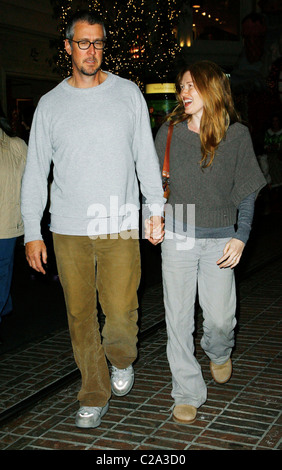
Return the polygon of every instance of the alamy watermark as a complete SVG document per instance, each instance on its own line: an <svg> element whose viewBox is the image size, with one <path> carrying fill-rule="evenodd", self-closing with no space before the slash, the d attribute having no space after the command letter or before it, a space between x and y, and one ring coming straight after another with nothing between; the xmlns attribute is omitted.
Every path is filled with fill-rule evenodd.
<svg viewBox="0 0 282 470"><path fill-rule="evenodd" d="M139 236L143 239L147 238L145 221L150 219L151 216L156 215L164 216L165 220L165 239L174 239L177 243L177 249L181 250L185 250L193 248L195 241L195 204L177 204L173 206L168 203L163 207L157 204L148 205L143 203L141 209L142 218L139 217L140 212L140 208L134 204L125 204L119 205L118 196L111 196L108 206L98 203L94 203L88 207L87 216L90 219L87 227L87 235L91 238L117 238L119 236L125 239L130 237L139 238ZM141 221L141 230L135 234L140 225ZM166 220L170 221L167 228L166 224Z"/></svg>

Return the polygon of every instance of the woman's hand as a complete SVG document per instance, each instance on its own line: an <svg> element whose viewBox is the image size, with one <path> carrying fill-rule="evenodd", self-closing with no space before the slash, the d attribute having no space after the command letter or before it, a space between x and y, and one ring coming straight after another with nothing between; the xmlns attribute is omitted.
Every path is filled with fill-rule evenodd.
<svg viewBox="0 0 282 470"><path fill-rule="evenodd" d="M234 268L239 262L241 258L245 244L244 242L235 238L232 238L225 246L223 253L224 253L222 257L217 261L217 266L218 264L220 268L228 268L226 267Z"/></svg>

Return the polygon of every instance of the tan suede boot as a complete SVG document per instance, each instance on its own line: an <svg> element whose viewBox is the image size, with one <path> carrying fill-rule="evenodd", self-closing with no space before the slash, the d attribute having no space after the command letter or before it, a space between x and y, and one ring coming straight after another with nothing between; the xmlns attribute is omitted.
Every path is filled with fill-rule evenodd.
<svg viewBox="0 0 282 470"><path fill-rule="evenodd" d="M230 378L232 373L232 363L231 359L227 359L229 360L225 363L221 365L214 364L213 362L210 362L210 366L211 374L216 383L222 384L226 383Z"/></svg>
<svg viewBox="0 0 282 470"><path fill-rule="evenodd" d="M186 424L190 424L194 422L196 418L197 412L197 408L191 405L181 404L175 406L173 412L173 420L179 423Z"/></svg>

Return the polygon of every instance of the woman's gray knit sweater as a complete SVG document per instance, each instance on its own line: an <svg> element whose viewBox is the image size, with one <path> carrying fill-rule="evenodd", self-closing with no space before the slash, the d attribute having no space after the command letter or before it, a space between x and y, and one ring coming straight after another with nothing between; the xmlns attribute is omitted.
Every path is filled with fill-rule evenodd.
<svg viewBox="0 0 282 470"><path fill-rule="evenodd" d="M186 121L174 126L170 150L170 187L171 191L166 212L166 230L189 235L189 227L198 238L219 238L231 236L235 236L246 242L249 234L251 221L248 221L244 228L244 219L239 230L236 236L234 227L238 220L238 210L242 201L252 204L252 194L257 193L266 183L255 156L250 135L247 127L239 123L235 123L230 126L224 139L219 145L212 165L204 169L200 167L201 151L200 135L188 129ZM164 123L159 130L155 142L161 168L162 168L164 159L168 128L168 123Z"/></svg>

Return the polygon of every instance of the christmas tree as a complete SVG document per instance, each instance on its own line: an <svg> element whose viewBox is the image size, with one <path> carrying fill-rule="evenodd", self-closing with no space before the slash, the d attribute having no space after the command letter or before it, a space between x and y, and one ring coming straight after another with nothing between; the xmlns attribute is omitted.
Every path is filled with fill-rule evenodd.
<svg viewBox="0 0 282 470"><path fill-rule="evenodd" d="M107 32L107 44L104 56L104 68L109 71L134 81L144 90L144 84L152 80L165 82L175 76L175 60L180 51L180 47L177 43L177 26L183 0L90 0L86 1L64 0L51 0L54 11L54 15L58 20L58 29L60 33L60 41L52 44L57 50L53 62L63 78L71 74L71 64L69 56L65 53L63 43L65 27L70 16L77 8L92 11L104 21Z"/></svg>

